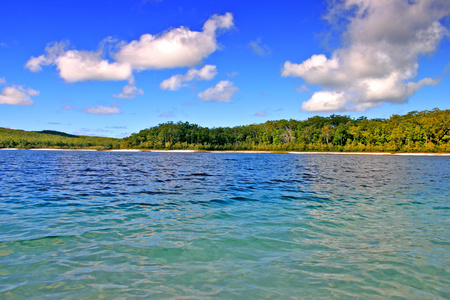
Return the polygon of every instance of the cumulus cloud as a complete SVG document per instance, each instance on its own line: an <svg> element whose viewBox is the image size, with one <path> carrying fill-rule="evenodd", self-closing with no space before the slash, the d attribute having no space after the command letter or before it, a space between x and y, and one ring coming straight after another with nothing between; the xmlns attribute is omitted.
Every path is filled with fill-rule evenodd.
<svg viewBox="0 0 450 300"><path fill-rule="evenodd" d="M28 105L33 105L34 103L31 97L39 95L39 91L29 88L27 89L19 85L10 85L12 86L7 86L2 89L0 95L0 104L17 105L25 106ZM0 84L6 84L6 80L4 78L0 78Z"/></svg>
<svg viewBox="0 0 450 300"><path fill-rule="evenodd" d="M47 66L53 64L60 55L64 54L65 49L68 45L68 41L59 42L49 43L44 50L45 54L41 55L37 57L32 57L26 62L25 67L29 69L30 71L34 72L38 72L42 70L42 66Z"/></svg>
<svg viewBox="0 0 450 300"><path fill-rule="evenodd" d="M69 82L73 82L95 80L101 81L112 80L126 80L132 78L132 70L129 64L123 63L111 62L102 58L102 51L88 51L66 50L68 43L64 42L49 44L45 50L45 54L37 57L33 57L27 61L25 67L34 72L42 71L42 66L55 65L59 72L60 77Z"/></svg>
<svg viewBox="0 0 450 300"><path fill-rule="evenodd" d="M238 91L238 88L233 85L233 83L227 80L223 80L225 81L220 81L216 86L209 88L202 92L198 94L198 96L202 101L207 102L231 102L232 100L233 95Z"/></svg>
<svg viewBox="0 0 450 300"><path fill-rule="evenodd" d="M136 95L143 95L144 93L142 89L140 89L133 85L126 85L119 94L112 95L114 96L112 97L127 99L131 99L136 97Z"/></svg>
<svg viewBox="0 0 450 300"><path fill-rule="evenodd" d="M134 68L139 70L148 69L159 69L192 66L201 63L202 60L219 48L216 39L216 35L218 29L230 29L233 25L233 17L231 13L227 13L221 16L215 15L205 22L203 27L203 31L193 31L184 27L173 29L159 36L148 34L142 35L139 40L131 42L122 46L119 51L115 54L115 58L118 62L130 64Z"/></svg>
<svg viewBox="0 0 450 300"><path fill-rule="evenodd" d="M334 50L330 58L322 54L316 54L299 64L286 61L281 72L282 76L300 77L308 84L321 86L325 90L314 93L312 97L301 106L304 111L350 111L355 110L362 111L372 107L377 107L386 102L395 103L404 103L422 87L428 85L436 85L440 81L427 78L418 81L414 80L417 75L419 59L422 55L436 51L441 39L448 34L448 30L439 22L442 18L450 14L450 2L438 0L424 0L410 1L406 0L390 1L368 0L346 0L334 5L328 16L328 20L343 19L349 22L344 33L344 47Z"/></svg>
<svg viewBox="0 0 450 300"><path fill-rule="evenodd" d="M252 41L248 43L247 47L255 54L259 56L266 56L270 54L271 53L271 49L265 44L262 43L262 39L260 38L258 38L254 41Z"/></svg>
<svg viewBox="0 0 450 300"><path fill-rule="evenodd" d="M64 54L57 58L56 62L57 68L60 72L60 76L68 82L73 82L93 80L105 81L108 80L124 80L129 79L132 75L132 71L129 65L115 62L110 62L101 58L100 53L96 52L71 50L64 53Z"/></svg>
<svg viewBox="0 0 450 300"><path fill-rule="evenodd" d="M313 94L310 100L307 101L302 104L302 110L314 112L329 111L342 111L344 106L346 105L346 101L344 93L332 92L325 91L321 91Z"/></svg>
<svg viewBox="0 0 450 300"><path fill-rule="evenodd" d="M113 105L111 106L101 106L91 107L83 109L86 113L102 115L117 114L121 113L120 112L119 108L117 106Z"/></svg>
<svg viewBox="0 0 450 300"><path fill-rule="evenodd" d="M183 86L187 86L186 83L194 80L212 80L217 73L216 66L214 65L206 65L199 70L193 68L188 71L185 75L178 74L171 77L165 80L160 84L160 88L164 90L170 90L172 91L177 90Z"/></svg>
<svg viewBox="0 0 450 300"><path fill-rule="evenodd" d="M48 44L43 54L39 56L30 58L24 66L33 72L38 72L45 66L55 65L61 78L68 82L73 82L93 80L124 80L133 81L133 70L160 69L182 67L189 67L201 63L201 61L219 48L216 38L220 29L230 29L233 25L233 17L230 12L223 15L214 15L204 23L203 31L193 31L184 27L176 28L159 35L144 34L139 39L129 43L116 41L108 38L101 42L98 50L91 51L68 49L68 42L57 42ZM105 43L116 43L116 47L110 47L110 49L117 48L117 52L111 54L112 60L105 59Z"/></svg>

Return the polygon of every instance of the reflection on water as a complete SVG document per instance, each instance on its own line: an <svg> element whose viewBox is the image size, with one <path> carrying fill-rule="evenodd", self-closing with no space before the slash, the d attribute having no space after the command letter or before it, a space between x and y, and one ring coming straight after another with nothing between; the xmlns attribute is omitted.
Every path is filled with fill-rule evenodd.
<svg viewBox="0 0 450 300"><path fill-rule="evenodd" d="M192 153L130 153L50 151L2 151L0 157L0 297L5 298L25 298L52 295L57 298L118 298L122 297L171 298L345 298L352 297L367 298L444 299L450 297L449 188L449 157L431 157L232 154Z"/></svg>

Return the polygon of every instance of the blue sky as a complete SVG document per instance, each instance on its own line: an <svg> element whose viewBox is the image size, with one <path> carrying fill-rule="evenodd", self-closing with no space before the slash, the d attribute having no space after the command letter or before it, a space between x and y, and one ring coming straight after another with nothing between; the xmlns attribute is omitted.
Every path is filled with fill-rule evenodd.
<svg viewBox="0 0 450 300"><path fill-rule="evenodd" d="M372 0L312 1L177 1L170 0L148 1L139 0L95 1L16 1L3 2L0 16L0 127L28 130L55 130L78 134L121 137L167 121L186 121L208 127L235 126L282 119L303 120L315 115L327 116L331 114L388 118L393 114L403 114L413 110L446 109L450 108L449 52L450 2L440 0L394 1Z"/></svg>

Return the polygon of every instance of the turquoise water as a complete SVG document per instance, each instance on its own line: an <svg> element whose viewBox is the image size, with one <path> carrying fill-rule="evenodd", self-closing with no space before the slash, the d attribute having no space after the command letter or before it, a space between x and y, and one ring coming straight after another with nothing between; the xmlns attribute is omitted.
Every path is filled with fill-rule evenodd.
<svg viewBox="0 0 450 300"><path fill-rule="evenodd" d="M450 299L450 173L450 157L409 157L387 156L190 153L123 153L56 151L0 151L0 299L43 298L61 299L116 298L182 299L330 299L360 298L365 299Z"/></svg>

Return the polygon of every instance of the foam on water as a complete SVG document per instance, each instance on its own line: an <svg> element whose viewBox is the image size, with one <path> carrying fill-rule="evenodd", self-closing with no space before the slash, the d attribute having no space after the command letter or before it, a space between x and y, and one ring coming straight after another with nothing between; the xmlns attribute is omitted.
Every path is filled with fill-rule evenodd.
<svg viewBox="0 0 450 300"><path fill-rule="evenodd" d="M407 299L450 299L449 178L450 157L348 156L315 155L179 153L5 151L0 154L0 298L53 298L139 298L345 298L380 299L397 297Z"/></svg>

